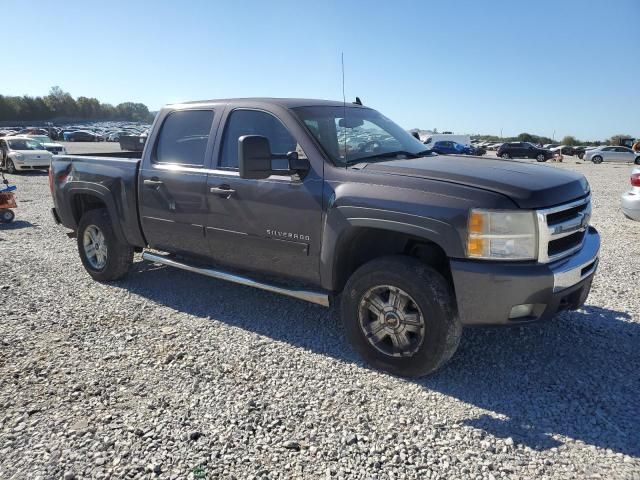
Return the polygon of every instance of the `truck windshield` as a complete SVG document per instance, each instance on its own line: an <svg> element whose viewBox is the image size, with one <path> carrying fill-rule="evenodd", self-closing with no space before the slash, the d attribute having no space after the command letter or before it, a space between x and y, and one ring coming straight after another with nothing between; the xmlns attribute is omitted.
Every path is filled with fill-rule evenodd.
<svg viewBox="0 0 640 480"><path fill-rule="evenodd" d="M372 109L359 107L325 106L313 106L309 107L298 107L292 109L319 143L329 158L337 165L341 166L366 161L387 160L393 157L419 156L425 154L425 146L409 133L378 112Z"/></svg>

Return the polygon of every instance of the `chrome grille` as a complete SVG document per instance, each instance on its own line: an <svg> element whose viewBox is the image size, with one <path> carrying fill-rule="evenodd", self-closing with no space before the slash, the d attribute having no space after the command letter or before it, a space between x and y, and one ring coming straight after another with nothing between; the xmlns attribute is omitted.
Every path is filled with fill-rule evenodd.
<svg viewBox="0 0 640 480"><path fill-rule="evenodd" d="M591 200L590 195L582 199L552 208L537 211L539 238L538 262L549 263L566 257L576 252L582 247L591 216Z"/></svg>

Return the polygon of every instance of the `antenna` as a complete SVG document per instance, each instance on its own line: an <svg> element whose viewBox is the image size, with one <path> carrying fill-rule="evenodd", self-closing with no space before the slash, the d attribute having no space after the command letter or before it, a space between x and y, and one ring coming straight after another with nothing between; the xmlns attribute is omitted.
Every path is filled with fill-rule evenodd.
<svg viewBox="0 0 640 480"><path fill-rule="evenodd" d="M347 167L348 160L347 155L347 146L346 111L347 111L346 106L345 83L344 55L344 52L341 52L341 58L342 80L343 107L343 120L345 127L343 127L344 133L344 144L345 166L345 170Z"/></svg>

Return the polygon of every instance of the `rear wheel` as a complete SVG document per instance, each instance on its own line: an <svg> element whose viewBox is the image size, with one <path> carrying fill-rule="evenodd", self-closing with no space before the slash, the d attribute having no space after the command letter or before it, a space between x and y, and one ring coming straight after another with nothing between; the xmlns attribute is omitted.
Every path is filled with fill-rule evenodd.
<svg viewBox="0 0 640 480"><path fill-rule="evenodd" d="M537 162L545 162L546 160L544 154L538 154L536 157Z"/></svg>
<svg viewBox="0 0 640 480"><path fill-rule="evenodd" d="M444 278L432 268L411 257L392 256L373 260L358 269L347 282L341 301L341 314L348 340L359 354L372 366L396 375L417 377L434 372L451 358L458 346L462 330L455 308L454 294Z"/></svg>
<svg viewBox="0 0 640 480"><path fill-rule="evenodd" d="M601 156L597 155L592 158L592 162L595 164L599 164L602 163L603 159Z"/></svg>
<svg viewBox="0 0 640 480"><path fill-rule="evenodd" d="M14 220L15 216L14 212L12 210L8 209L1 209L0 212L0 222L3 223L10 223Z"/></svg>
<svg viewBox="0 0 640 480"><path fill-rule="evenodd" d="M110 281L122 278L128 271L133 259L133 247L119 240L114 231L111 220L106 209L95 209L85 213L80 221L77 234L77 240L80 257L84 267L95 280L102 281Z"/></svg>
<svg viewBox="0 0 640 480"><path fill-rule="evenodd" d="M640 165L640 156L636 158L635 159L634 163L637 165Z"/></svg>

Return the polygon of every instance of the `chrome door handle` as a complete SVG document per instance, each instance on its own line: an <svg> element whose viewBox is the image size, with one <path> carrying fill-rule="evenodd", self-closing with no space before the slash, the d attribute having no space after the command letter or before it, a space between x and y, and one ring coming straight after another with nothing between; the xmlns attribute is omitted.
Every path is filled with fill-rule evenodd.
<svg viewBox="0 0 640 480"><path fill-rule="evenodd" d="M227 186L223 185L222 186L216 187L210 187L210 190L209 188L210 193L225 196L228 198L236 192L232 189Z"/></svg>
<svg viewBox="0 0 640 480"><path fill-rule="evenodd" d="M155 187L159 186L163 184L163 182L159 180L147 179L146 178L143 182L144 185L147 186L151 187Z"/></svg>

